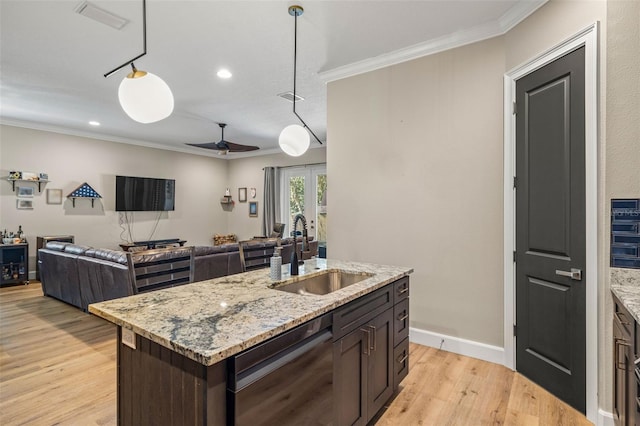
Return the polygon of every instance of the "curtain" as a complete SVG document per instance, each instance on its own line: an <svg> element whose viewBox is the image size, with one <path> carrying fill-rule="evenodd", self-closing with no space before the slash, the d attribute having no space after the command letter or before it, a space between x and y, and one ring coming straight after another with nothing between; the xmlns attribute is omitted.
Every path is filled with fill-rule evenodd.
<svg viewBox="0 0 640 426"><path fill-rule="evenodd" d="M280 221L280 195L279 168L275 167L264 167L264 191L263 210L262 235L268 236L272 233L274 224Z"/></svg>

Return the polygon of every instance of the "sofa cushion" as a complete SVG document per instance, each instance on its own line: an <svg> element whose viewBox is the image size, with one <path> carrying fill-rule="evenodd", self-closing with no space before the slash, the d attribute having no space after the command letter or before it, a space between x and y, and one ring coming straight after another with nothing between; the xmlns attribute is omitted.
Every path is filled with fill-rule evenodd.
<svg viewBox="0 0 640 426"><path fill-rule="evenodd" d="M101 248L93 249L93 248L86 251L85 254L86 256L101 260L111 261L112 262L126 265L127 263L126 253L123 251L119 251Z"/></svg>
<svg viewBox="0 0 640 426"><path fill-rule="evenodd" d="M64 248L64 252L70 254L81 255L83 254L88 250L92 248L89 246L70 244L69 242Z"/></svg>
<svg viewBox="0 0 640 426"><path fill-rule="evenodd" d="M226 245L212 246L195 246L195 256L203 256L213 254L223 253L235 251L238 251L238 244L224 244Z"/></svg>
<svg viewBox="0 0 640 426"><path fill-rule="evenodd" d="M63 252L66 245L73 244L68 242L51 241L46 244L46 249L50 250L59 251Z"/></svg>

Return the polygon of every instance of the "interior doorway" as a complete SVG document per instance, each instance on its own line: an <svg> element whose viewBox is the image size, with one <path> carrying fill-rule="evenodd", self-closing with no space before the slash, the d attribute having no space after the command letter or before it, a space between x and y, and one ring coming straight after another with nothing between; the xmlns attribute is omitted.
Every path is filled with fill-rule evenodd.
<svg viewBox="0 0 640 426"><path fill-rule="evenodd" d="M598 189L597 173L598 163L598 24L594 23L574 36L537 57L505 74L504 120L505 126L504 141L504 249L504 332L505 366L516 369L516 266L514 253L516 249L516 228L517 224L515 178L518 174L516 167L516 123L515 106L517 81L577 49L584 46L584 93L585 97L584 110L584 166L585 172L583 183L585 191L584 206L585 263L589 272L585 274L582 281L585 291L585 312L584 316L586 381L586 417L595 424L598 419L598 386L597 283L599 274L597 253L598 247L597 221Z"/></svg>

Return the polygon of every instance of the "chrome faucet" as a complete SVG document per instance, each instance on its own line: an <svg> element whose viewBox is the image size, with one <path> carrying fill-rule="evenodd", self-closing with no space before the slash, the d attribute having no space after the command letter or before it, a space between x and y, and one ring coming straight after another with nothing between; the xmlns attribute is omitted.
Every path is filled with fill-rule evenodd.
<svg viewBox="0 0 640 426"><path fill-rule="evenodd" d="M306 246L308 249L308 237L306 219L303 214L297 214L294 218L293 228L292 232L293 236L293 250L290 267L290 275L298 275L298 265L303 263L302 257ZM297 225L300 220L303 226L303 237L301 245L300 258L298 258L297 253L297 239L296 233Z"/></svg>

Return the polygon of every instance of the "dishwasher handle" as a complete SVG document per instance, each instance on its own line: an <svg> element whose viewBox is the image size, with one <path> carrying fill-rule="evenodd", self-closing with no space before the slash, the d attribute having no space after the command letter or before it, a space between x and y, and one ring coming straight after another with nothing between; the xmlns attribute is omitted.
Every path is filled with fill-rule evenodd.
<svg viewBox="0 0 640 426"><path fill-rule="evenodd" d="M240 391L253 383L294 360L324 343L332 340L333 335L330 329L324 329L301 342L274 355L251 368L237 375L236 380L230 383L230 390L234 392Z"/></svg>

